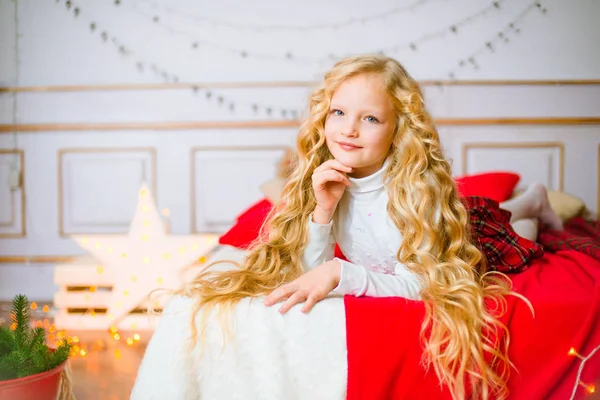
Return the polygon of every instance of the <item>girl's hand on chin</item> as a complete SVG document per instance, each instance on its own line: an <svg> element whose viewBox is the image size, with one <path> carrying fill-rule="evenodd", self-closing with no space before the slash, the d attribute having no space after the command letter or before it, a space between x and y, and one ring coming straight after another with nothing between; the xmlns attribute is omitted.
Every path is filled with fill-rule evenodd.
<svg viewBox="0 0 600 400"><path fill-rule="evenodd" d="M314 222L324 224L328 223L333 215L338 204L346 188L351 183L346 175L354 170L344 165L335 159L332 159L325 162L315 169L312 176L312 185L317 205L313 218Z"/></svg>

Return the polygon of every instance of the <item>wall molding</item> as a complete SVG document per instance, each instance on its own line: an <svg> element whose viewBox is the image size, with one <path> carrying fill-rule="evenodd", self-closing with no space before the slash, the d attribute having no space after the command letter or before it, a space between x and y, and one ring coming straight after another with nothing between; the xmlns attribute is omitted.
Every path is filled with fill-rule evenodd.
<svg viewBox="0 0 600 400"><path fill-rule="evenodd" d="M559 150L559 185L558 190L562 192L564 189L565 161L565 148L564 143L560 142L470 142L462 144L462 152L461 156L462 160L462 175L466 175L468 170L468 151L471 149L520 149L543 148L552 148L557 147Z"/></svg>
<svg viewBox="0 0 600 400"><path fill-rule="evenodd" d="M266 120L264 121L197 121L149 122L127 122L105 123L55 123L33 124L20 124L16 125L0 124L0 133L31 132L78 131L107 131L142 130L162 131L185 130L220 129L263 128L275 128L298 127L300 122L293 120Z"/></svg>
<svg viewBox="0 0 600 400"><path fill-rule="evenodd" d="M3 264L47 264L66 263L71 262L78 258L78 256L62 255L50 255L46 256L42 255L24 256L20 256L0 256L0 265Z"/></svg>
<svg viewBox="0 0 600 400"><path fill-rule="evenodd" d="M317 81L270 81L265 82L255 81L245 82L209 82L165 83L115 84L67 85L0 87L0 93L39 92L39 93L60 92L118 91L156 90L191 89L197 89L238 88L242 89L249 88L283 88L306 87L315 87L321 83ZM600 85L600 80L556 80L551 79L547 80L426 80L418 81L421 86L549 86Z"/></svg>
<svg viewBox="0 0 600 400"><path fill-rule="evenodd" d="M57 184L58 206L58 219L59 233L60 237L69 237L71 233L64 232L64 210L63 187L63 156L67 154L98 153L117 153L140 152L146 152L150 153L151 159L152 176L149 185L155 197L157 192L157 152L155 147L124 147L120 148L106 147L87 147L85 148L62 148L58 150L57 161L57 167L58 179ZM77 232L78 235L92 234L93 233Z"/></svg>
<svg viewBox="0 0 600 400"><path fill-rule="evenodd" d="M21 192L20 200L21 212L20 218L21 222L21 231L16 233L0 233L0 238L22 238L26 237L27 233L26 220L26 200L25 177L25 158L24 150L18 149L0 149L0 154L12 154L19 158L20 176L20 180L21 184L20 188ZM12 218L16 217L13 214Z"/></svg>
<svg viewBox="0 0 600 400"><path fill-rule="evenodd" d="M259 121L197 121L149 122L84 123L54 123L32 124L0 124L0 134L11 134L17 132L36 132L40 133L60 131L60 132L71 131L85 132L90 131L124 131L141 130L162 131L185 130L226 129L282 128L297 128L301 125L299 120L261 120ZM551 125L555 126L600 125L600 117L535 117L533 118L440 118L433 120L437 126L514 126Z"/></svg>
<svg viewBox="0 0 600 400"><path fill-rule="evenodd" d="M190 234L207 233L203 232L197 231L196 226L196 194L195 196L196 188L196 164L195 153L199 151L268 151L273 150L278 151L282 150L283 151L289 150L290 146L280 145L275 145L271 146L265 145L257 145L255 146L195 146L190 149L189 173L190 181Z"/></svg>

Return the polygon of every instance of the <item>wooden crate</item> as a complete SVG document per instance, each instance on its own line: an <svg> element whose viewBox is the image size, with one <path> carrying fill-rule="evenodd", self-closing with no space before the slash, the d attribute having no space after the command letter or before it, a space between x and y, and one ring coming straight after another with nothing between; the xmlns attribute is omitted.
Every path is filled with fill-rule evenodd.
<svg viewBox="0 0 600 400"><path fill-rule="evenodd" d="M57 310L55 317L55 324L57 329L75 330L97 330L108 329L111 325L106 313L112 294L113 279L110 269L103 266L92 257L86 256L70 262L56 265L54 271L54 282L60 290L54 295L54 305ZM151 304L155 309L161 311L168 297L164 291L153 293L151 299L146 301L115 324L117 330L138 331L153 330L161 316L158 315L148 315L148 308ZM211 260L210 252L206 257L206 261L197 263L183 269L179 274L181 283L187 282L202 269L206 262ZM103 273L98 275L98 268L102 268ZM149 287L148 292L153 290Z"/></svg>

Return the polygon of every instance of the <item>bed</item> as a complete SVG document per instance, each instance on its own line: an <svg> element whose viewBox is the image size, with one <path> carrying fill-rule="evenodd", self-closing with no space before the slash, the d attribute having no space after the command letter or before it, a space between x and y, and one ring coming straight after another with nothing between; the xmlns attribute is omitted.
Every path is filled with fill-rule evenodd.
<svg viewBox="0 0 600 400"><path fill-rule="evenodd" d="M308 318L293 308L284 320L257 302L244 302L235 312L243 314L235 330L237 338L221 352L222 332L218 329L209 334L206 343L213 343L219 350L195 368L196 377L188 377L195 395L205 399L219 392L219 398L259 398L388 399L450 399L449 391L440 386L433 369L426 371L420 364L422 354L419 331L424 314L423 303L400 298L330 298L317 305ZM511 332L509 355L515 367L508 382L511 399L578 399L591 395L600 378L600 354L594 355L600 345L600 223L581 208L577 211L561 209L568 201L553 194L552 203L566 223L564 231L541 231L539 240L545 249L544 257L535 260L525 272L510 275L515 290L530 299L535 311L535 317L521 300L510 298L503 320ZM221 246L212 260L242 258L272 206L274 200L269 196L259 201L237 216L236 223L220 239ZM137 387L150 384L148 377L168 374L168 362L158 362L178 350L164 345L179 320L171 318L173 314L189 312L189 303L180 302L175 306L167 307L141 367ZM495 174L492 186L481 175L461 177L458 185L464 193L486 195L500 200L514 194L518 178L508 171ZM161 379L152 379L151 393L160 393ZM244 353L243 362L238 358Z"/></svg>

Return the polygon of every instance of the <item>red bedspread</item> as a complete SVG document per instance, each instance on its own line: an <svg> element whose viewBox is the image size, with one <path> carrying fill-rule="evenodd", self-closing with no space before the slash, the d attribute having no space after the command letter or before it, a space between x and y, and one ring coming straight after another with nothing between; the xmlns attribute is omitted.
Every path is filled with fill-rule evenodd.
<svg viewBox="0 0 600 400"><path fill-rule="evenodd" d="M567 226L567 233L547 232L541 236L542 244L547 245L545 256L532 262L532 267L522 273L511 276L515 289L531 301L535 309L535 319L522 301L510 298L508 311L503 320L511 331L510 358L519 372L513 370L509 381L510 399L526 400L569 399L575 385L580 360L567 354L572 346L584 357L600 344L600 262L597 258L598 250L592 241L600 238L600 228L597 223L589 226L587 233L579 229L587 223L578 221ZM347 296L345 300L347 324L348 364L348 389L347 396L348 400L437 399L451 399L447 389L441 388L433 370L426 372L420 364L422 352L418 334L425 310L422 303L398 298L358 298ZM595 384L600 392L600 351L586 363L581 378L583 382ZM575 398L585 398L585 389L578 387ZM575 225L579 230L570 229Z"/></svg>

